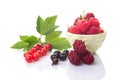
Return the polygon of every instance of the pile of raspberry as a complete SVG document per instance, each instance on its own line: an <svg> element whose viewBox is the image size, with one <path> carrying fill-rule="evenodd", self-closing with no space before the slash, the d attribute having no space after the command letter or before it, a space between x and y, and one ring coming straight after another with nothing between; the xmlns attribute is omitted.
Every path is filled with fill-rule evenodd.
<svg viewBox="0 0 120 80"><path fill-rule="evenodd" d="M93 63L94 61L94 57L91 53L91 52L87 50L85 45L84 41L80 40L75 40L73 44L73 49L75 50L71 50L68 55L68 59L70 62L71 63L75 65L80 65L82 63L88 64L89 65Z"/></svg>
<svg viewBox="0 0 120 80"><path fill-rule="evenodd" d="M92 34L99 34L104 32L105 31L100 28L100 23L98 19L93 15L95 14L88 12L90 13L86 13L85 16L81 16L75 19L74 24L68 28L68 32L76 34L89 34L87 35Z"/></svg>

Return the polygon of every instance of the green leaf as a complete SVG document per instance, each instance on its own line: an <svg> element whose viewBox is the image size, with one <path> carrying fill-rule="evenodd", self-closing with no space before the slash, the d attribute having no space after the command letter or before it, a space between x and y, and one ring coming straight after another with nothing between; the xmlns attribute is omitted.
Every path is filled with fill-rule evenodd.
<svg viewBox="0 0 120 80"><path fill-rule="evenodd" d="M32 35L33 36L20 36L20 39L25 41L26 42L30 44L26 47L25 48L24 50L28 50L35 45L35 44L40 42L40 40L36 37Z"/></svg>
<svg viewBox="0 0 120 80"><path fill-rule="evenodd" d="M55 30L55 29L59 27L60 26L56 26L55 23L57 18L56 14L55 16L51 16L46 18L45 21L39 16L37 19L37 27L36 28L39 33L43 35L49 34L50 33Z"/></svg>
<svg viewBox="0 0 120 80"><path fill-rule="evenodd" d="M65 49L67 49L71 47L69 43L66 38L55 38L47 42L48 43L52 44L53 48L56 49L60 50Z"/></svg>
<svg viewBox="0 0 120 80"><path fill-rule="evenodd" d="M43 21L42 17L38 16L37 20L37 24L36 29L40 34L41 32L41 28L43 25L44 23L44 19Z"/></svg>
<svg viewBox="0 0 120 80"><path fill-rule="evenodd" d="M25 35L21 35L19 36L21 41L27 41L25 40L29 39L30 36Z"/></svg>
<svg viewBox="0 0 120 80"><path fill-rule="evenodd" d="M59 37L62 32L63 31L54 31L51 33L46 35L45 40L47 42L55 38Z"/></svg>
<svg viewBox="0 0 120 80"><path fill-rule="evenodd" d="M24 35L20 35L20 40L31 43L34 42L39 42L39 39L36 37L32 35L30 36Z"/></svg>
<svg viewBox="0 0 120 80"><path fill-rule="evenodd" d="M20 41L16 43L12 46L11 47L11 48L20 49L21 49L29 45L29 43L22 41Z"/></svg>

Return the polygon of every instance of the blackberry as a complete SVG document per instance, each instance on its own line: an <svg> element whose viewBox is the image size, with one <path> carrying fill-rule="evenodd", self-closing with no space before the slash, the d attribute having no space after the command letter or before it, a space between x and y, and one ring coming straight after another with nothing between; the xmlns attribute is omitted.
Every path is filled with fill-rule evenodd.
<svg viewBox="0 0 120 80"><path fill-rule="evenodd" d="M68 56L64 53L61 53L59 57L59 58L61 61L65 61L67 57Z"/></svg>
<svg viewBox="0 0 120 80"><path fill-rule="evenodd" d="M50 58L51 58L52 61L54 58L58 58L56 55L52 54Z"/></svg>
<svg viewBox="0 0 120 80"><path fill-rule="evenodd" d="M54 55L58 57L56 58L59 58L61 52L60 51L56 51L55 50Z"/></svg>
<svg viewBox="0 0 120 80"><path fill-rule="evenodd" d="M58 58L53 58L52 61L52 65L57 65L58 63Z"/></svg>
<svg viewBox="0 0 120 80"><path fill-rule="evenodd" d="M68 50L64 50L63 53L67 55L68 55L69 51Z"/></svg>

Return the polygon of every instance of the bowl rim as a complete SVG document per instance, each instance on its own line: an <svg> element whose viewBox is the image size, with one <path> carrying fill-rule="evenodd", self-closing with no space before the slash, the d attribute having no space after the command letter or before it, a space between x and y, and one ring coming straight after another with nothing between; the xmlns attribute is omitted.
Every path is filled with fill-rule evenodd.
<svg viewBox="0 0 120 80"><path fill-rule="evenodd" d="M72 35L79 36L94 36L106 34L108 32L104 31L103 33L95 34L87 34L89 35L85 34L75 34L68 31L66 32Z"/></svg>

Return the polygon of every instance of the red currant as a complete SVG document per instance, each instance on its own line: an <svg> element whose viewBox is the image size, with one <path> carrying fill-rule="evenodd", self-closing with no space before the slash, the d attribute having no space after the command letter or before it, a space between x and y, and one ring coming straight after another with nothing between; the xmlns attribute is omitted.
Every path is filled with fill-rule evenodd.
<svg viewBox="0 0 120 80"><path fill-rule="evenodd" d="M40 54L37 52L36 52L31 56L33 56L33 60L36 61L38 61L40 57Z"/></svg>
<svg viewBox="0 0 120 80"><path fill-rule="evenodd" d="M46 45L42 48L45 48L46 51L50 50L49 49L49 45Z"/></svg>
<svg viewBox="0 0 120 80"><path fill-rule="evenodd" d="M50 44L45 45L47 46L49 51L53 50L52 49L52 45Z"/></svg>
<svg viewBox="0 0 120 80"><path fill-rule="evenodd" d="M31 63L33 59L32 57L33 56L27 53L24 54L25 60L29 63Z"/></svg>
<svg viewBox="0 0 120 80"><path fill-rule="evenodd" d="M40 54L40 57L42 57L42 53L41 50L38 50L35 52Z"/></svg>
<svg viewBox="0 0 120 80"><path fill-rule="evenodd" d="M28 53L29 55L29 52L25 52L23 55L25 57Z"/></svg>
<svg viewBox="0 0 120 80"><path fill-rule="evenodd" d="M35 47L38 51L39 50L42 48L42 45L40 44L36 44Z"/></svg>
<svg viewBox="0 0 120 80"><path fill-rule="evenodd" d="M30 49L30 53L31 55L35 53L37 49L34 47Z"/></svg>
<svg viewBox="0 0 120 80"><path fill-rule="evenodd" d="M43 47L41 50L42 57L43 56L45 56L47 52L46 48Z"/></svg>

